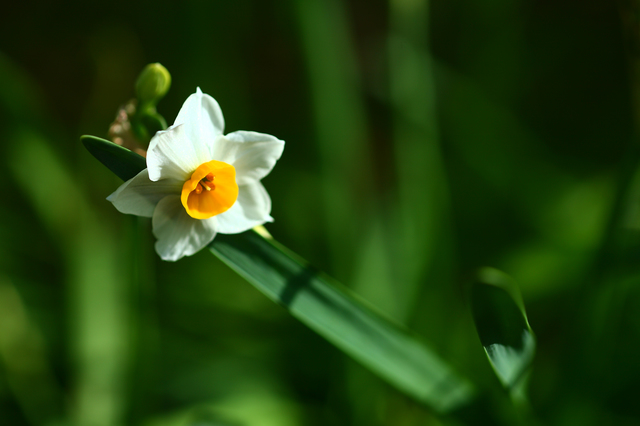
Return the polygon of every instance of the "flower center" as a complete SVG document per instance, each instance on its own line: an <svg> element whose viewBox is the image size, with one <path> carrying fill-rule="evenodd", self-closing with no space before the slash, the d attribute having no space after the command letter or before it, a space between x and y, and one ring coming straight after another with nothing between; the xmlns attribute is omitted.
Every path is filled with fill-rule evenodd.
<svg viewBox="0 0 640 426"><path fill-rule="evenodd" d="M182 189L181 197L181 201L185 209L190 216L197 219L206 219L226 211L236 202L238 195L238 187L235 180L235 169L233 166L223 162L214 160L209 162L201 164L193 173L190 179L185 182Z"/></svg>

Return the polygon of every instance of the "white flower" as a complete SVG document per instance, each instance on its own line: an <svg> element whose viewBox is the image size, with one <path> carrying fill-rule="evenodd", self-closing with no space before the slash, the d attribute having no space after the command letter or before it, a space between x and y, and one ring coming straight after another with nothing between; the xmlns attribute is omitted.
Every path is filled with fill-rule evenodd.
<svg viewBox="0 0 640 426"><path fill-rule="evenodd" d="M157 239L155 249L162 259L174 261L195 253L211 242L217 233L230 234L239 233L273 220L270 215L271 207L270 198L260 180L269 173L283 152L284 142L270 135L240 130L223 136L224 122L221 110L217 102L198 88L185 102L172 126L165 131L158 132L150 142L146 160L147 168L123 184L108 198L120 212L152 218L153 232Z"/></svg>

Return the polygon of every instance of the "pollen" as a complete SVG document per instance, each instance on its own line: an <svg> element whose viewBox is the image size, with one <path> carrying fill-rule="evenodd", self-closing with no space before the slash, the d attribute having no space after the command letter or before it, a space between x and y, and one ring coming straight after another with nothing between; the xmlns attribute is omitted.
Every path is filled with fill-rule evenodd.
<svg viewBox="0 0 640 426"><path fill-rule="evenodd" d="M191 178L184 183L181 196L181 201L187 213L192 217L198 219L206 219L227 211L236 202L238 194L238 187L235 180L235 169L233 166L223 162L213 160L202 164L192 173Z"/></svg>

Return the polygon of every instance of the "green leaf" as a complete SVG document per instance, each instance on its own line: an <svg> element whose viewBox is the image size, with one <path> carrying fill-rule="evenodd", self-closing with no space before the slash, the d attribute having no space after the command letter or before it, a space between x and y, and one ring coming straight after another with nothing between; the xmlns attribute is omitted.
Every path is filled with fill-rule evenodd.
<svg viewBox="0 0 640 426"><path fill-rule="evenodd" d="M346 289L273 241L269 241L252 231L236 235L218 235L210 245L211 251L268 297L286 308L295 317L378 375L408 395L440 412L446 412L458 407L469 399L472 392L470 385L453 373L449 366L432 351L411 334L375 312Z"/></svg>
<svg viewBox="0 0 640 426"><path fill-rule="evenodd" d="M380 315L339 284L315 269L280 245L264 238L252 230L241 234L231 235L218 235L210 245L211 251L229 266L272 300L282 305L295 317L376 374L403 392L438 412L450 412L466 404L473 395L473 390L470 384L455 374L449 366L421 341L406 330ZM125 149L98 138L85 136L83 141L92 154L124 180L132 177L145 167L142 157Z"/></svg>
<svg viewBox="0 0 640 426"><path fill-rule="evenodd" d="M146 168L146 162L145 158L121 146L107 140L99 138L94 136L84 135L80 139L89 152L103 164L119 177L125 181L134 177L141 171Z"/></svg>
<svg viewBox="0 0 640 426"><path fill-rule="evenodd" d="M509 391L520 392L519 386L523 384L528 372L534 356L536 343L528 321L522 300L518 289L514 282L505 274L498 270L491 268L482 268L478 274L478 278L472 289L471 297L473 316L480 339L489 360L500 381Z"/></svg>

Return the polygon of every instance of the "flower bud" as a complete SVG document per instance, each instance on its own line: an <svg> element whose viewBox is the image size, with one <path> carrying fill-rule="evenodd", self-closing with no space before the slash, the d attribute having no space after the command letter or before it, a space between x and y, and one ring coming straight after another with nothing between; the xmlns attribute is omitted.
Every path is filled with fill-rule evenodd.
<svg viewBox="0 0 640 426"><path fill-rule="evenodd" d="M146 66L138 77L136 84L136 92L138 101L141 105L146 104L154 105L166 94L170 87L171 81L171 76L167 69L159 63L154 63Z"/></svg>

